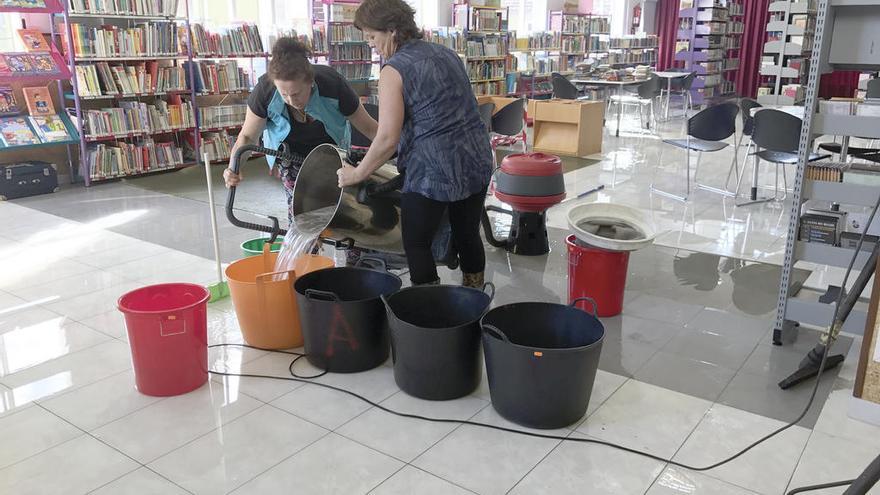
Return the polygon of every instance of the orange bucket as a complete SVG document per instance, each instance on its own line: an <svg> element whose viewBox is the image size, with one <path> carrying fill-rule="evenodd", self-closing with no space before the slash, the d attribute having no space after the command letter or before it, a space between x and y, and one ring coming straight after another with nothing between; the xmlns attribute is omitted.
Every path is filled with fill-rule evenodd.
<svg viewBox="0 0 880 495"><path fill-rule="evenodd" d="M293 285L297 277L314 271L334 267L334 261L328 257L313 255L302 255L295 260L294 269L275 272L274 268L278 253L270 253L266 244L262 255L244 258L234 262L226 268L226 276L232 300L243 337L249 345L266 349L288 349L303 345L303 340L295 294ZM275 280L275 275L285 275L279 280Z"/></svg>

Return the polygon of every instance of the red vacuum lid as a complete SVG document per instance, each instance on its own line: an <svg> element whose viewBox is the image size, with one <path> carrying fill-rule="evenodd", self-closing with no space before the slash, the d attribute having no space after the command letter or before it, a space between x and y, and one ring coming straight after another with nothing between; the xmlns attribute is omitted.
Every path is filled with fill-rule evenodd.
<svg viewBox="0 0 880 495"><path fill-rule="evenodd" d="M562 175L563 171L561 159L557 156L538 152L533 153L513 154L506 156L503 160L501 166L501 170L511 175L530 176L539 176Z"/></svg>

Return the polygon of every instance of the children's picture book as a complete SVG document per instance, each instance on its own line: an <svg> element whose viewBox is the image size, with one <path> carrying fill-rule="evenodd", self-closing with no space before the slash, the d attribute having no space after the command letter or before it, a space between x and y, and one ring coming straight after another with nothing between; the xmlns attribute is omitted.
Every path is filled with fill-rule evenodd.
<svg viewBox="0 0 880 495"><path fill-rule="evenodd" d="M18 106L12 86L0 86L0 116L16 115L20 113L20 109Z"/></svg>
<svg viewBox="0 0 880 495"><path fill-rule="evenodd" d="M19 29L17 32L24 45L26 51L31 52L46 52L50 51L50 47L43 35L39 30L33 29Z"/></svg>
<svg viewBox="0 0 880 495"><path fill-rule="evenodd" d="M23 117L9 117L0 119L0 137L6 146L16 146L32 144L39 144L40 142L29 126L27 120Z"/></svg>
<svg viewBox="0 0 880 495"><path fill-rule="evenodd" d="M30 116L29 119L32 127L36 132L42 142L46 143L70 140L70 136L64 123L58 115L46 115L44 116Z"/></svg>
<svg viewBox="0 0 880 495"><path fill-rule="evenodd" d="M35 54L30 57L32 62L33 72L41 74L46 74L57 73L58 69L52 57L47 54Z"/></svg>
<svg viewBox="0 0 880 495"><path fill-rule="evenodd" d="M6 54L5 57L6 64L9 68L12 74L17 75L21 75L32 74L34 71L33 62L29 54Z"/></svg>
<svg viewBox="0 0 880 495"><path fill-rule="evenodd" d="M47 6L43 0L0 0L0 7L12 7L35 8L44 8Z"/></svg>
<svg viewBox="0 0 880 495"><path fill-rule="evenodd" d="M31 115L51 115L56 114L55 108L51 96L47 87L32 87L22 88L25 100L28 110Z"/></svg>

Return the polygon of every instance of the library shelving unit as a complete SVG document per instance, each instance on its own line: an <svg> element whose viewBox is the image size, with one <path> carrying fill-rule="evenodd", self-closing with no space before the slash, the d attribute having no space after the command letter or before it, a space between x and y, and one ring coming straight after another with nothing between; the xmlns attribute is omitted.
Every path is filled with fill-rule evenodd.
<svg viewBox="0 0 880 495"><path fill-rule="evenodd" d="M527 97L532 99L548 97L552 96L552 86L550 79L553 72L559 72L559 59L549 55L559 51L561 43L561 34L557 31L546 31L530 34L528 38L517 38L510 50L512 55L516 58L518 70L513 73L515 77L512 87L508 87L508 96L515 97Z"/></svg>
<svg viewBox="0 0 880 495"><path fill-rule="evenodd" d="M22 87L47 86L54 81L57 86L59 101L63 103L64 83L70 80L72 73L68 62L59 51L56 44L56 33L52 25L49 35L49 50L45 52L30 52L19 54L3 54L9 55L50 57L54 65L54 69L43 73L37 73L26 71L17 74L14 70L0 75L0 85L9 86L16 93L21 94ZM19 150L28 150L47 147L62 146L67 147L68 165L73 169L73 154L71 146L79 143L79 137L75 127L66 114L62 110L57 116L63 124L69 139L28 144L8 145L0 140L0 152ZM9 6L0 6L0 15L6 13L55 15L64 12L64 7L59 0L43 0L42 5L33 7ZM20 110L24 111L24 99L16 98ZM12 117L29 120L26 116L10 115ZM30 123L24 122L25 126L32 127ZM23 24L22 28L28 27Z"/></svg>
<svg viewBox="0 0 880 495"><path fill-rule="evenodd" d="M561 39L559 49L555 53L559 60L559 68L556 72L563 74L569 73L574 75L577 65L586 58L591 38L590 32L591 22L591 14L575 13L569 13L562 11L550 11L548 23L550 31L559 33Z"/></svg>
<svg viewBox="0 0 880 495"><path fill-rule="evenodd" d="M717 0L682 0L679 15L679 26L677 37L675 60L677 66L689 72L696 72L697 76L692 87L692 100L694 105L702 105L713 99L720 97L724 94L724 74L725 51L724 44L728 30L729 9Z"/></svg>
<svg viewBox="0 0 880 495"><path fill-rule="evenodd" d="M379 60L363 37L362 32L354 26L354 15L362 0L312 0L312 7L310 13L313 32L313 55L316 59L333 67L345 77L350 83L358 85L362 92L376 76L372 68Z"/></svg>
<svg viewBox="0 0 880 495"><path fill-rule="evenodd" d="M721 95L724 96L734 96L738 94L738 89L736 86L736 79L740 66L740 56L743 44L744 24L744 4L740 1L730 1L728 4L728 15L729 21L727 34L723 40L724 60L722 69L723 73Z"/></svg>
<svg viewBox="0 0 880 495"><path fill-rule="evenodd" d="M802 289L798 292L792 291L792 273L799 262L845 268L856 250L837 237L826 243L815 242L812 237L802 238L802 206L810 199L818 207L836 204L844 211L853 206L870 208L878 200L877 171L845 170L836 182L807 179L807 158L811 152L814 138L821 135L841 136L845 139L854 136L880 140L880 117L868 105L860 104L853 107L852 115L818 112L820 74L838 70L858 70L864 72L877 72L880 68L880 57L874 47L876 27L880 21L880 0L818 0L813 49L807 74L804 106L805 112L800 138L799 159L793 186L786 243L778 296L773 341L777 344L788 343L796 337L797 324L802 323L826 328L830 325L835 305L820 301L821 293ZM867 312L860 302L845 321L842 331L853 334L861 334L865 331ZM868 238L854 265L854 271L863 268L870 254L871 247Z"/></svg>
<svg viewBox="0 0 880 495"><path fill-rule="evenodd" d="M758 102L767 105L791 105L802 104L804 97L804 83L809 64L809 55L812 48L812 35L815 28L815 14L814 1L778 0L769 5L770 17L766 30L768 39L765 44L760 72L762 81L758 91Z"/></svg>
<svg viewBox="0 0 880 495"><path fill-rule="evenodd" d="M189 0L164 0L146 4L132 4L132 11L117 11L109 4L78 0L70 0L63 13L64 47L75 73L72 83L72 92L66 95L80 135L80 160L81 176L86 184L194 166L201 158L200 150L205 142L213 162L224 162L234 138L230 134L240 129L244 119L244 101L255 83L253 60L268 60L258 30L253 26L238 24L222 34L207 32L201 25L190 23ZM251 72L247 72L239 63L251 60Z"/></svg>
<svg viewBox="0 0 880 495"><path fill-rule="evenodd" d="M508 31L508 18L509 8L503 7L477 6L466 2L454 4L452 14L453 26L462 30L464 37L464 51L463 56L475 95L507 95L507 77L510 67L509 41L511 35Z"/></svg>
<svg viewBox="0 0 880 495"><path fill-rule="evenodd" d="M632 67L638 65L645 65L652 66L656 64L657 60L657 53L659 42L657 36L628 36L620 38L611 38L609 44L609 55L606 61L609 66L613 68L619 68Z"/></svg>

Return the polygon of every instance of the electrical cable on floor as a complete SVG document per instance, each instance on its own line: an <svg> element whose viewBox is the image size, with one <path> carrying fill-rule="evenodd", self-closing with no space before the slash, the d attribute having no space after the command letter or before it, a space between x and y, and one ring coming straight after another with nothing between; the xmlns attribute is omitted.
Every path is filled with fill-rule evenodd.
<svg viewBox="0 0 880 495"><path fill-rule="evenodd" d="M264 349L244 344L221 344L209 345L208 348L227 347L239 347L298 356L287 367L292 377L210 371L214 375L232 377L263 378L307 383L349 395L387 413L402 417L432 422L467 425L518 434L533 437L564 441L595 444L613 448L674 466L697 472L708 471L731 462L773 437L794 426L804 418L814 403L829 352L833 344L832 328L838 317L846 285L866 235L880 206L880 194L866 223L844 276L834 309L832 324L826 332L828 339L817 374L814 386L806 405L796 419L762 437L731 456L707 466L699 467L686 464L610 442L588 438L576 438L531 432L473 421L442 418L433 418L396 411L349 390L324 383L314 381L314 379L325 375L327 371L312 377L301 377L293 372L293 368L296 362L307 355L298 352ZM850 480L798 488L787 493L789 495L826 488L844 486L852 483L856 480Z"/></svg>

